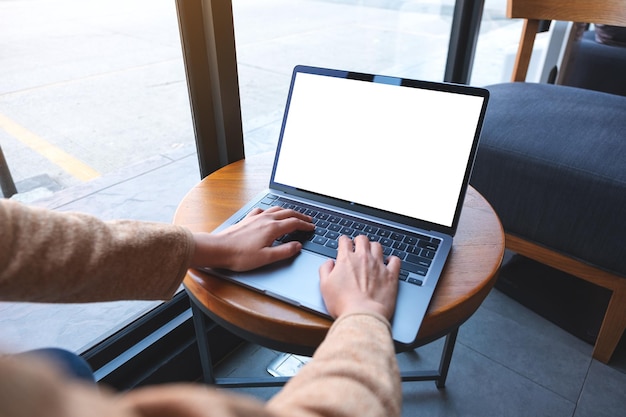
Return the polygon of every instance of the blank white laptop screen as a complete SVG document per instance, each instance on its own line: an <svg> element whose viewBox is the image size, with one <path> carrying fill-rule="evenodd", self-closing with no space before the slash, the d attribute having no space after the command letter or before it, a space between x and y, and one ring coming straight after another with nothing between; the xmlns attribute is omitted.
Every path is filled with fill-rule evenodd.
<svg viewBox="0 0 626 417"><path fill-rule="evenodd" d="M483 103L483 97L373 82L303 73L298 73L292 93L274 177L276 183L375 208L448 227L452 225Z"/></svg>

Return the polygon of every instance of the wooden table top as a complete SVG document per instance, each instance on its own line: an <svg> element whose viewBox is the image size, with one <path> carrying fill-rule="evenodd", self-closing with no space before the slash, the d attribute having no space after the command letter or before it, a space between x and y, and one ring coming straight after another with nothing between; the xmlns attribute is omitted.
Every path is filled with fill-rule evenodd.
<svg viewBox="0 0 626 417"><path fill-rule="evenodd" d="M497 216L487 201L473 188L469 186L451 253L413 347L428 343L445 335L462 324L475 312L487 295L495 282L504 252L504 232ZM312 352L322 341L332 321L199 271L189 270L183 283L192 300L214 321L250 341L283 351L303 354ZM267 188L273 160L270 153L247 158L229 165L208 176L192 189L181 202L174 217L174 223L188 227L191 231L212 231L258 193Z"/></svg>

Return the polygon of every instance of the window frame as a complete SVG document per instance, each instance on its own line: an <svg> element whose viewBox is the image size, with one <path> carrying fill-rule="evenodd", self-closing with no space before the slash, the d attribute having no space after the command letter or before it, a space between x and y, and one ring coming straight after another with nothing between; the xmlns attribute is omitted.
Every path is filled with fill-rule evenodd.
<svg viewBox="0 0 626 417"><path fill-rule="evenodd" d="M127 390L144 385L180 381L201 381L202 371L194 327L189 297L185 291L181 291L170 300L157 307L97 344L80 354L92 367L96 381L121 391ZM206 327L213 364L218 362L244 342L241 339L212 322Z"/></svg>

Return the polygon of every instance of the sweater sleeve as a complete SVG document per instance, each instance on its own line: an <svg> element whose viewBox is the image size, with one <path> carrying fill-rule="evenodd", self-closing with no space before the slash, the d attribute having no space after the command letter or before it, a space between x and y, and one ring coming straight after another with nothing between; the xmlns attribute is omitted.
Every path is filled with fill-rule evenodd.
<svg viewBox="0 0 626 417"><path fill-rule="evenodd" d="M134 390L121 396L120 401L123 409L131 411L143 417L162 417L175 415L180 417L241 416L294 417L350 416L369 417L398 417L401 410L401 383L388 321L381 316L365 313L348 315L337 320L331 328L325 340L317 350L312 360L306 365L266 405L254 399L214 388L197 385L165 385Z"/></svg>
<svg viewBox="0 0 626 417"><path fill-rule="evenodd" d="M188 230L174 225L133 221L104 222L94 217L77 213L62 213L36 208L31 208L10 200L0 200L0 301L15 301L62 302L66 303L136 299L168 299L173 295L183 279L193 251L193 237Z"/></svg>
<svg viewBox="0 0 626 417"><path fill-rule="evenodd" d="M102 388L98 389L69 380L52 367L40 360L0 356L0 407L3 416L14 417L46 415L52 417L94 416L145 417L209 417L213 416L306 417L336 416L395 417L400 416L401 404L400 379L388 322L382 317L365 313L348 315L337 320L310 362L273 398L265 404L253 398L197 384L167 384L144 387L116 395Z"/></svg>
<svg viewBox="0 0 626 417"><path fill-rule="evenodd" d="M381 316L369 314L353 314L338 319L331 328L325 340L316 352L311 362L303 367L298 374L287 383L283 390L266 405L273 416L399 416L401 409L401 382L388 321Z"/></svg>

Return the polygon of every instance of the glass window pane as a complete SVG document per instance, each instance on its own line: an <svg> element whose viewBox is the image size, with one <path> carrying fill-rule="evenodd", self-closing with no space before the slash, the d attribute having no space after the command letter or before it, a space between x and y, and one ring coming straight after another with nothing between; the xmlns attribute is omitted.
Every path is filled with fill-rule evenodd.
<svg viewBox="0 0 626 417"><path fill-rule="evenodd" d="M247 155L273 150L276 145L292 69L296 65L301 64L437 81L443 80L454 1L446 0L427 2L413 1L354 0L310 0L306 1L280 0L263 1L249 0L233 0L233 9L245 144Z"/></svg>
<svg viewBox="0 0 626 417"><path fill-rule="evenodd" d="M15 198L26 203L64 211L75 210L93 214L106 220L124 218L170 222L179 201L200 178L197 162L175 4L173 0L31 0L0 2L0 143L19 193ZM0 303L0 335L3 350L17 351L47 346L57 346L79 351L161 303L125 301L111 303L60 305L21 303Z"/></svg>
<svg viewBox="0 0 626 417"><path fill-rule="evenodd" d="M506 10L507 0L485 0L483 14L470 81L471 85L482 86L510 81L516 54L520 39L523 23L522 19L510 19L506 17ZM543 68L543 57L550 41L551 32L544 32L537 35L527 78L528 81L539 82ZM552 24L551 29L556 25Z"/></svg>
<svg viewBox="0 0 626 417"><path fill-rule="evenodd" d="M246 153L251 154L273 150L278 136L291 70L296 64L302 64L392 75L434 81L443 81L455 0L444 0L428 2L411 1L359 0L316 0L302 1L280 0L258 2L253 0L233 0L233 9ZM469 84L483 86L509 80L523 22L505 18L506 0L486 0ZM537 49L547 44L547 34L540 34L537 39Z"/></svg>

